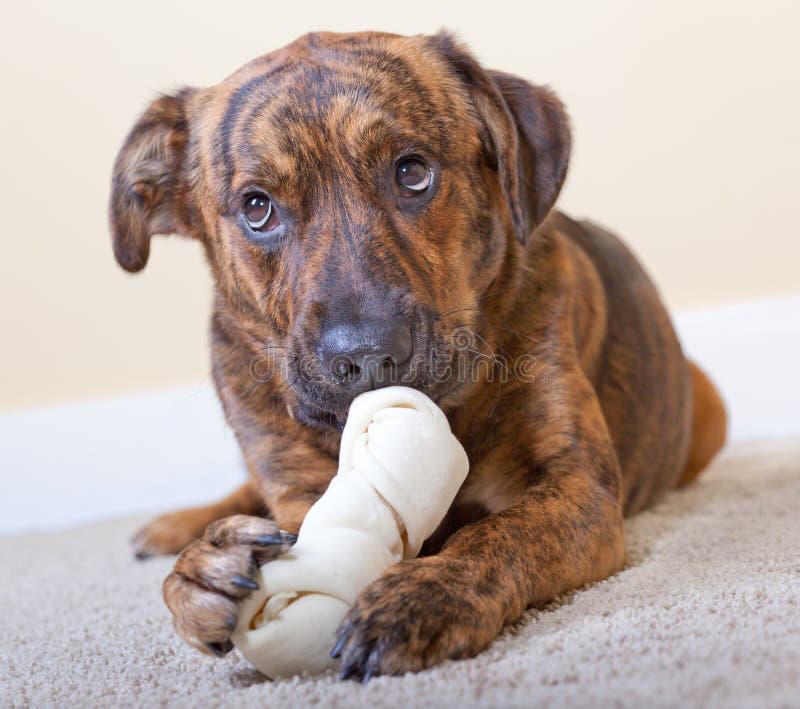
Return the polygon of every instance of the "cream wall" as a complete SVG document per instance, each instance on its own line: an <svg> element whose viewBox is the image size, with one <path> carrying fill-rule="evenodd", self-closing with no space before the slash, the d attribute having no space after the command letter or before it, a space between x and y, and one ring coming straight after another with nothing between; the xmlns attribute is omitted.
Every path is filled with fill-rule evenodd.
<svg viewBox="0 0 800 709"><path fill-rule="evenodd" d="M7 8L0 36L3 105L0 114L0 196L3 215L0 316L0 409L202 381L208 374L207 327L210 298L209 280L197 245L174 239L157 239L146 271L134 277L115 267L108 239L105 212L111 163L128 126L157 91L216 82L251 57L277 47L310 30L380 29L405 33L430 32L444 26L457 30L485 63L555 87L573 115L574 159L560 206L577 215L588 215L622 233L652 271L672 308L691 309L754 298L800 292L800 241L796 215L800 162L799 2L721 0L491 3L439 2L179 2L140 0L136 3L44 1Z"/></svg>

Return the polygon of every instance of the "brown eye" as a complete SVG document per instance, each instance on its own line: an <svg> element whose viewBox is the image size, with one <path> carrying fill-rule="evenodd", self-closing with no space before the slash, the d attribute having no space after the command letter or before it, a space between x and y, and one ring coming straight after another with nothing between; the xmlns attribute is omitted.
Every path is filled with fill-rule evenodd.
<svg viewBox="0 0 800 709"><path fill-rule="evenodd" d="M245 198L243 211L245 219L249 227L255 231L267 231L276 227L280 222L275 213L271 200L265 194L259 193L249 195Z"/></svg>
<svg viewBox="0 0 800 709"><path fill-rule="evenodd" d="M398 164L396 172L396 180L399 187L404 196L412 196L420 194L426 191L431 184L433 175L431 168L420 160L413 158L403 160Z"/></svg>

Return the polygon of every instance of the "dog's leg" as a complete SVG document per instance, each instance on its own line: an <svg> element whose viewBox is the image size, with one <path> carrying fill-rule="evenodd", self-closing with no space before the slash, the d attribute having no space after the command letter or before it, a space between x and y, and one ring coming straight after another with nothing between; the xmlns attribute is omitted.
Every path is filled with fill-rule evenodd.
<svg viewBox="0 0 800 709"><path fill-rule="evenodd" d="M528 605L540 605L569 590L606 577L621 568L624 558L621 511L615 499L587 476L577 472L532 489L523 501L499 513L493 514L457 532L439 555L401 562L363 591L341 627L336 652L341 658L341 675L365 678L380 674L397 674L424 669L448 659L466 658L478 653L495 638L505 624L518 618Z"/></svg>
<svg viewBox="0 0 800 709"><path fill-rule="evenodd" d="M480 652L500 631L505 624L519 617L528 605L542 605L562 593L615 573L624 564L624 553L619 466L600 408L586 380L579 374L560 378L560 385L572 390L552 399L531 442L531 460L524 469L532 483L515 503L455 532L438 555L400 562L362 592L340 628L334 654L341 657L341 676L367 678L379 674L399 674L435 665L449 658L465 658Z"/></svg>
<svg viewBox="0 0 800 709"><path fill-rule="evenodd" d="M367 678L380 674L400 674L436 665L447 659L471 658L489 644L507 622L517 619L529 605L541 605L569 590L606 577L622 567L624 556L621 512L615 499L585 475L577 473L531 490L524 500L502 512L493 514L457 532L438 555L400 562L363 591L341 627L335 653L341 657L341 677Z"/></svg>
<svg viewBox="0 0 800 709"><path fill-rule="evenodd" d="M225 517L238 514L249 515L266 514L266 506L253 481L249 481L225 498L215 504L176 511L157 518L138 531L131 540L136 557L142 559L156 555L176 554L192 542L200 538L208 525Z"/></svg>

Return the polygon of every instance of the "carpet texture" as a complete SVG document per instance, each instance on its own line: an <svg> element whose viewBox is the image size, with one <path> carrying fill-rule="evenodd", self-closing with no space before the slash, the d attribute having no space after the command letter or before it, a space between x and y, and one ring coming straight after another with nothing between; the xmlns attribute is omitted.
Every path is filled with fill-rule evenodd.
<svg viewBox="0 0 800 709"><path fill-rule="evenodd" d="M529 707L534 706L743 706L800 706L800 440L742 444L728 450L693 487L670 493L654 508L626 522L629 567L613 577L558 600L544 611L531 611L475 659L445 665L417 675L375 679L366 687L327 676L270 683L234 654L222 660L207 658L184 646L173 631L159 592L172 561L165 559L134 563L126 540L142 519L101 523L59 533L31 534L0 539L3 582L0 586L0 706L263 706L422 707L455 706Z"/></svg>

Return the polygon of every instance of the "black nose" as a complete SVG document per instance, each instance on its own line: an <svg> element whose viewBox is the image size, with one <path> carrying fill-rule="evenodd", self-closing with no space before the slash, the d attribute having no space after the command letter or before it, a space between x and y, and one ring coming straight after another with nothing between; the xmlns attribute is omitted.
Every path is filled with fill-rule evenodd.
<svg viewBox="0 0 800 709"><path fill-rule="evenodd" d="M399 377L412 352L413 342L410 328L402 321L393 320L338 324L328 327L321 334L317 347L317 353L324 366L342 386L353 391L361 392L399 383Z"/></svg>

